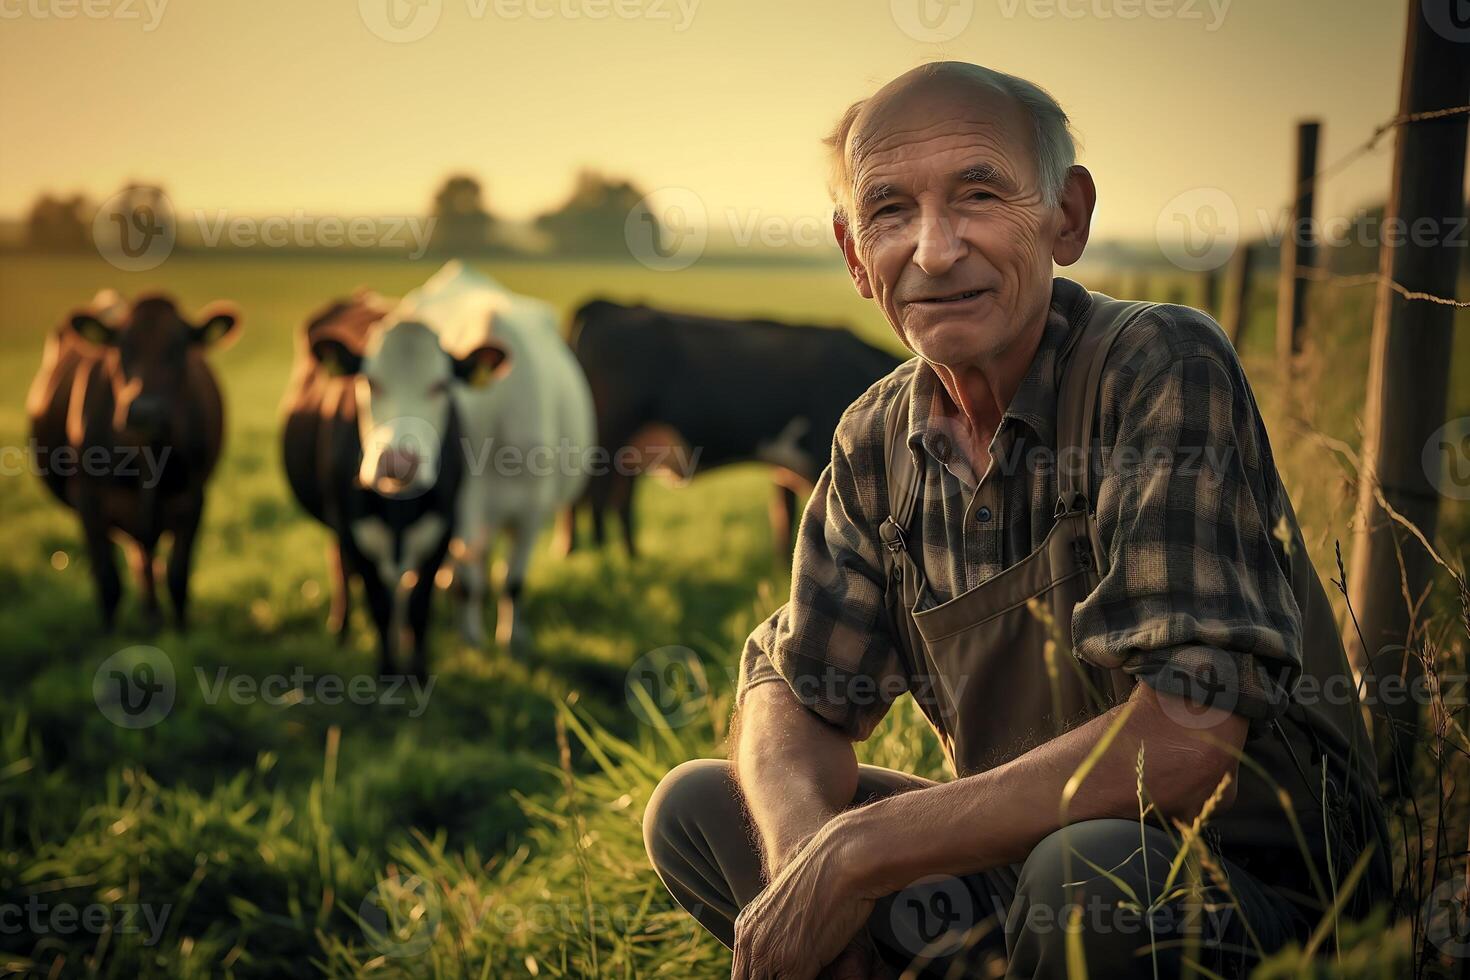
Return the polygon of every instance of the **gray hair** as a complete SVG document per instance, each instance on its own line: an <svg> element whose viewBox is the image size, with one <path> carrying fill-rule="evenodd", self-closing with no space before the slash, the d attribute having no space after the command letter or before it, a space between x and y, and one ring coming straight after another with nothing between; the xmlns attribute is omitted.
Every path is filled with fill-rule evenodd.
<svg viewBox="0 0 1470 980"><path fill-rule="evenodd" d="M1057 204L1070 169L1076 162L1077 144L1067 114L1046 90L1030 81L978 65L955 62L939 62L924 67L931 75L946 71L959 71L994 90L1015 100L1029 115L1033 123L1033 138L1039 182L1044 203L1051 208ZM823 141L830 151L829 191L839 220L847 222L852 190L847 142L854 124L867 99L853 103L847 108L828 137Z"/></svg>

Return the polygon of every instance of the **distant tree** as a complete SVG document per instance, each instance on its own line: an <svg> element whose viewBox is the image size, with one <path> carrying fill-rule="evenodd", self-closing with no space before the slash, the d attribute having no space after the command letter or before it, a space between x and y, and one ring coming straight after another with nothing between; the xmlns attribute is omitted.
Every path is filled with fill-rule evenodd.
<svg viewBox="0 0 1470 980"><path fill-rule="evenodd" d="M608 254L625 252L627 248L625 234L630 215L641 208L650 222L656 220L644 203L645 194L629 181L604 175L592 170L584 170L578 173L571 196L560 207L542 214L535 221L536 228L550 236L557 252L564 254ZM660 230L655 222L653 232L656 237Z"/></svg>
<svg viewBox="0 0 1470 980"><path fill-rule="evenodd" d="M482 187L476 179L468 175L456 174L447 178L434 198L432 214L434 221L430 244L433 250L442 254L460 254L477 252L486 248L490 242L490 231L496 220L484 208Z"/></svg>
<svg viewBox="0 0 1470 980"><path fill-rule="evenodd" d="M109 243L130 243L135 246L150 241L158 235L174 236L175 220L172 207L163 188L153 184L130 182L102 205L106 213L102 218L110 224L104 232ZM87 241L92 242L93 228L87 228Z"/></svg>
<svg viewBox="0 0 1470 980"><path fill-rule="evenodd" d="M32 206L27 217L27 242L32 248L48 250L72 250L86 248L90 242L88 203L81 194L60 198L43 192Z"/></svg>

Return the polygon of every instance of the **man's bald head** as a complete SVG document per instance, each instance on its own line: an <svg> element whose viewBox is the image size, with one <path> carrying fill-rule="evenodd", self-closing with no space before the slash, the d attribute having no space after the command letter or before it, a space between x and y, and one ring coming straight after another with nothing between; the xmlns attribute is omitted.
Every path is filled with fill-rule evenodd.
<svg viewBox="0 0 1470 980"><path fill-rule="evenodd" d="M933 113L961 104L984 104L999 117L1011 116L1028 125L1018 128L1029 131L1042 198L1049 205L1055 205L1077 153L1067 114L1045 90L1026 80L970 63L949 61L926 64L895 78L872 96L849 106L826 141L831 153L830 191L839 217L845 220L852 212L853 168L870 140L913 118L933 118Z"/></svg>

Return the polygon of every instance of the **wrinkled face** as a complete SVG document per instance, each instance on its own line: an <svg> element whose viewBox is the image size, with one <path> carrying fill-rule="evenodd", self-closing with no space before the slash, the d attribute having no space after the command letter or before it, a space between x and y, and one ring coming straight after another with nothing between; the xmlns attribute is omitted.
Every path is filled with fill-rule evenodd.
<svg viewBox="0 0 1470 980"><path fill-rule="evenodd" d="M1053 244L1061 224L1059 210L1045 203L1036 167L1031 121L1025 109L1004 94L952 80L937 79L894 94L879 93L857 118L849 141L852 187L849 233L867 283L859 282L860 292L877 302L905 345L928 361L949 365L988 360L1005 351L1035 318L1043 315L1051 294Z"/></svg>
<svg viewBox="0 0 1470 980"><path fill-rule="evenodd" d="M72 329L90 344L106 349L115 369L109 373L114 397L113 429L130 443L160 443L168 441L178 405L183 404L188 372L188 360L192 353L232 332L238 320L232 312L219 311L205 316L197 327L183 319L171 301L157 296L139 300L117 325L106 324L90 313L75 314L71 322Z"/></svg>

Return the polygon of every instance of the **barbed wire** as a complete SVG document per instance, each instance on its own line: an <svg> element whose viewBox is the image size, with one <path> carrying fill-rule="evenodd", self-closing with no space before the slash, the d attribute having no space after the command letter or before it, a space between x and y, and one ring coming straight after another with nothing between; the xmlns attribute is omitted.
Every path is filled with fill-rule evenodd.
<svg viewBox="0 0 1470 980"><path fill-rule="evenodd" d="M1379 273L1368 273L1348 275L1331 273L1325 270L1304 266L1297 266L1293 273L1299 278L1344 288L1381 282L1385 278ZM1390 279L1386 281L1390 289L1410 301L1425 301L1457 308L1470 308L1470 301L1461 301L1424 292L1411 290L1394 280Z"/></svg>
<svg viewBox="0 0 1470 980"><path fill-rule="evenodd" d="M1374 128L1369 137L1326 166L1316 171L1297 186L1296 193L1287 206L1288 224L1296 218L1301 197L1307 190L1314 190L1323 182L1376 148L1383 136L1403 125L1470 113L1470 104L1420 112L1397 114ZM1296 266L1293 273L1299 278L1340 287L1348 287L1385 282L1391 290L1409 301L1424 301L1460 309L1470 308L1470 302L1411 289L1398 281L1385 277L1380 273L1341 275L1312 267Z"/></svg>

